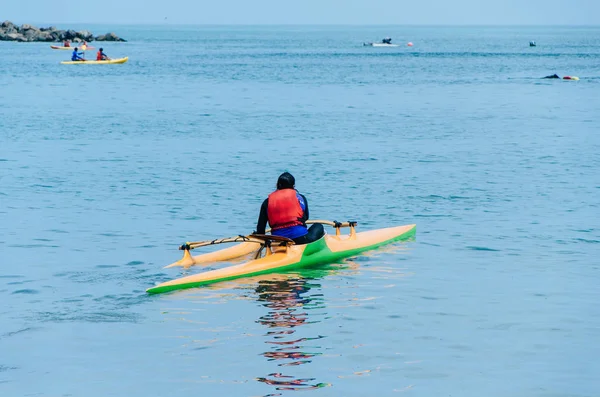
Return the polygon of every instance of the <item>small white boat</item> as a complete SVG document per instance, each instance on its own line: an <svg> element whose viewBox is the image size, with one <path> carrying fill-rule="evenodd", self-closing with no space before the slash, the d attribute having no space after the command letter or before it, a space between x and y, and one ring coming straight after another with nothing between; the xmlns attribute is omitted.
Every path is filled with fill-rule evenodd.
<svg viewBox="0 0 600 397"><path fill-rule="evenodd" d="M378 43L363 43L363 46L381 47L397 47L400 45L396 44Z"/></svg>

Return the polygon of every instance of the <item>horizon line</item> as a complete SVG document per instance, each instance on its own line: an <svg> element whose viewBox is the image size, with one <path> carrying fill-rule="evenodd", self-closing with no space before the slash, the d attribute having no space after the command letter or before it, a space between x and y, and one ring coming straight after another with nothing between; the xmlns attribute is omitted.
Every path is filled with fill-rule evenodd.
<svg viewBox="0 0 600 397"><path fill-rule="evenodd" d="M298 26L307 27L312 26L317 27L338 26L359 27L395 26L418 27L600 27L600 24L574 23L552 23L548 24L534 23L530 24L514 23L468 23L462 24L446 23L442 24L434 23L427 23L419 24L409 23L405 24L401 23L208 23L174 22L161 20L154 22L120 22L116 23L98 22L24 22L19 24L29 24L44 27L58 24L63 25L69 24L74 25L79 24L125 26L155 26L159 25L184 26L205 26L209 27L224 26L258 26L289 27ZM19 23L12 22L18 25Z"/></svg>

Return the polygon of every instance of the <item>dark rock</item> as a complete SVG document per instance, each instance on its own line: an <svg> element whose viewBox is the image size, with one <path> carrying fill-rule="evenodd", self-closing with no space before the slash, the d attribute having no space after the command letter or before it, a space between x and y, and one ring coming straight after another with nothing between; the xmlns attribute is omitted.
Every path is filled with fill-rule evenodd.
<svg viewBox="0 0 600 397"><path fill-rule="evenodd" d="M40 31L39 30L38 28L28 24L23 24L19 29L20 32L23 33L30 30L36 31Z"/></svg>
<svg viewBox="0 0 600 397"><path fill-rule="evenodd" d="M51 41L62 41L61 34L62 31L50 31L49 33L51 36L53 40Z"/></svg>
<svg viewBox="0 0 600 397"><path fill-rule="evenodd" d="M127 41L123 39L118 37L117 35L111 32L103 35L96 36L96 41L102 41L125 42Z"/></svg>
<svg viewBox="0 0 600 397"><path fill-rule="evenodd" d="M8 21L4 21L0 26L0 32L9 33L13 33L18 32L17 29L17 28L12 22Z"/></svg>
<svg viewBox="0 0 600 397"><path fill-rule="evenodd" d="M35 41L34 39L36 36L35 32L30 31L32 30L28 30L22 33L21 33L25 38L28 41Z"/></svg>
<svg viewBox="0 0 600 397"><path fill-rule="evenodd" d="M0 34L0 40L7 41L12 41L25 42L29 41L21 34L16 32L14 33Z"/></svg>
<svg viewBox="0 0 600 397"><path fill-rule="evenodd" d="M42 32L41 30L35 37L35 40L30 40L33 41L52 42L56 41L51 33L47 31Z"/></svg>
<svg viewBox="0 0 600 397"><path fill-rule="evenodd" d="M58 30L56 27L38 28L32 25L26 24L18 26L9 21L5 21L0 24L0 41L18 41L22 42L29 41L59 41L57 42L68 40L75 42L80 42L84 41L89 42L94 41L95 38L91 31L83 30L77 32L73 30ZM112 33L98 36L95 40L106 41L127 41Z"/></svg>
<svg viewBox="0 0 600 397"><path fill-rule="evenodd" d="M94 39L94 37L92 33L86 30L82 30L82 31L77 32L77 37L85 41L93 41Z"/></svg>
<svg viewBox="0 0 600 397"><path fill-rule="evenodd" d="M13 23L9 21L4 21L0 26L0 32L7 33L17 33L17 28Z"/></svg>
<svg viewBox="0 0 600 397"><path fill-rule="evenodd" d="M60 31L56 31L55 34L58 38L57 41L62 41L66 40L66 31L62 30L58 30Z"/></svg>
<svg viewBox="0 0 600 397"><path fill-rule="evenodd" d="M63 40L72 40L76 38L77 36L77 32L73 30L70 29L65 32Z"/></svg>
<svg viewBox="0 0 600 397"><path fill-rule="evenodd" d="M33 28L30 28L26 29L21 29L21 33L27 40L28 41L46 41L44 40L39 40L39 34L40 36L43 32Z"/></svg>

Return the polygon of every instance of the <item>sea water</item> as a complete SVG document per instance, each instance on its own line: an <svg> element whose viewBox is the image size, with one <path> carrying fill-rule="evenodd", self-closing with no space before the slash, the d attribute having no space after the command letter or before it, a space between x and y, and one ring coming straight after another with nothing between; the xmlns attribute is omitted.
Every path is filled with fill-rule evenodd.
<svg viewBox="0 0 600 397"><path fill-rule="evenodd" d="M51 50L47 43L0 43L0 396L290 396L301 390L320 396L486 396L593 397L600 393L599 367L600 139L600 29L596 27L518 27L164 26L85 26L96 32L113 31L129 40L125 43L92 43L114 58L129 56L123 66L60 65L71 53ZM295 175L297 189L308 197L311 219L358 220L358 231L417 223L417 238L337 264L304 272L259 277L149 297L145 288L198 270L162 269L180 257L179 243L249 233L255 229L260 205L284 170ZM374 48L361 45L390 35L399 48ZM540 78L552 74L580 76L579 82Z"/></svg>

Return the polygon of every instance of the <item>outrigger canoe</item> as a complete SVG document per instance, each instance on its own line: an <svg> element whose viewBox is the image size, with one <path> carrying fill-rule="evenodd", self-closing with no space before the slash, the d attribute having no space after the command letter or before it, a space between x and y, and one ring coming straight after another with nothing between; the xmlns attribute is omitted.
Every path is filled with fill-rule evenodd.
<svg viewBox="0 0 600 397"><path fill-rule="evenodd" d="M363 43L363 46L382 47L399 47L399 45L397 44L379 43L376 43L370 42L368 43Z"/></svg>
<svg viewBox="0 0 600 397"><path fill-rule="evenodd" d="M50 48L56 50L73 50L76 48L81 51L92 50L96 48L94 47L88 46L82 47L84 46L79 46L75 45L67 47L63 46L50 45Z"/></svg>
<svg viewBox="0 0 600 397"><path fill-rule="evenodd" d="M68 65L75 64L122 64L128 61L128 57L124 57L124 58L106 60L98 61L94 60L76 61L62 61L61 64L70 64Z"/></svg>
<svg viewBox="0 0 600 397"><path fill-rule="evenodd" d="M157 285L146 290L150 294L155 294L201 286L239 278L286 271L332 263L395 242L408 239L416 234L416 225L412 224L356 233L355 229L357 222L308 221L307 223L320 223L332 226L337 230L335 235L325 234L320 240L304 245L297 245L287 238L270 235L260 235L254 234L229 238L191 243L186 243L179 248L184 251L184 258L166 267L187 267L234 260L238 258L253 255L254 259L243 263L180 278ZM242 242L235 246L203 255L191 256L190 249L228 242ZM341 227L350 227L349 235L341 235L340 231Z"/></svg>

